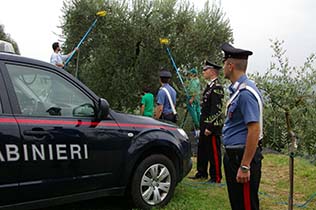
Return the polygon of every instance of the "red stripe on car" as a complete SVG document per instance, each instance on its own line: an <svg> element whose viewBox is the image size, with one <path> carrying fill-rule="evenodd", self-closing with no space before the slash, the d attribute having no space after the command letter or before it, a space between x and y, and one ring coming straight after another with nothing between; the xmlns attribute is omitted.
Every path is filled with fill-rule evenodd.
<svg viewBox="0 0 316 210"><path fill-rule="evenodd" d="M57 120L37 119L33 119L17 118L16 120L13 118L0 118L0 123L14 123L18 122L20 124L33 124L54 125L80 125L96 127L96 126L115 127L124 127L145 128L152 128L170 130L175 130L178 128L161 125L140 124L122 123L120 123L100 122L83 121L79 120Z"/></svg>

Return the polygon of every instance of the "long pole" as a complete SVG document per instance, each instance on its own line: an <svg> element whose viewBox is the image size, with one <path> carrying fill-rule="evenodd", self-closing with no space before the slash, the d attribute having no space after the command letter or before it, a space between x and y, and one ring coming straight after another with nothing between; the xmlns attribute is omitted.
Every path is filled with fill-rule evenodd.
<svg viewBox="0 0 316 210"><path fill-rule="evenodd" d="M78 50L79 48L88 35L96 24L96 21L97 23L98 18L96 18L88 30L80 41L76 47ZM70 61L74 55L76 51L74 51L76 50L72 51L71 55L69 56L65 62L64 67L65 68Z"/></svg>
<svg viewBox="0 0 316 210"><path fill-rule="evenodd" d="M291 141L289 149L289 170L290 188L288 206L288 210L293 210L293 203L294 185L294 158L295 150L297 147L297 141L295 133L292 130L290 122L290 114L288 110L286 110L285 113L287 127L288 133L291 139Z"/></svg>
<svg viewBox="0 0 316 210"><path fill-rule="evenodd" d="M293 154L290 153L289 164L290 181L290 186L289 199L288 210L293 210L293 200L294 184L294 161Z"/></svg>
<svg viewBox="0 0 316 210"><path fill-rule="evenodd" d="M79 48L83 42L87 37L88 35L92 30L95 26L97 22L98 18L106 15L106 11L100 11L95 15L97 15L96 19L93 22L87 31L78 44L77 43L76 49L80 49ZM65 68L72 58L76 51L74 51L76 50L72 51L71 55L69 56L65 62L64 67Z"/></svg>
<svg viewBox="0 0 316 210"><path fill-rule="evenodd" d="M169 57L171 61L172 65L174 68L176 72L181 84L182 84L184 90L187 97L188 99L189 97L189 95L187 90L185 86L182 78L180 73L178 69L171 53L170 49L166 46L166 50Z"/></svg>
<svg viewBox="0 0 316 210"><path fill-rule="evenodd" d="M182 77L176 64L174 60L170 50L169 47L166 46L166 50L171 62L171 63L175 70L182 86L185 92L186 98L186 102L187 106L191 106L190 102L189 104L189 99L190 97L188 92L183 81ZM187 108L185 115L181 124L180 127L183 127L186 120L187 112L189 112L193 120L194 116L192 115L194 115L191 110ZM196 128L194 124L193 125L195 131L196 129Z"/></svg>
<svg viewBox="0 0 316 210"><path fill-rule="evenodd" d="M76 63L75 77L78 78L79 78L79 65L80 51L79 51L77 56Z"/></svg>

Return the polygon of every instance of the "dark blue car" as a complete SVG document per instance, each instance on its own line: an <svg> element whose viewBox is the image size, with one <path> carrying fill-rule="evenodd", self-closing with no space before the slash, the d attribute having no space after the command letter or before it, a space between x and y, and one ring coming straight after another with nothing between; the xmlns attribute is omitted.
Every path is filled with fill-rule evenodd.
<svg viewBox="0 0 316 210"><path fill-rule="evenodd" d="M21 207L21 209L36 208L104 196L122 195L130 197L136 207L144 209L166 205L170 200L176 186L191 169L191 150L186 133L175 125L169 124L150 118L120 113L111 110L106 100L98 97L82 83L65 71L47 63L7 53L0 53L0 209L10 209L14 207Z"/></svg>

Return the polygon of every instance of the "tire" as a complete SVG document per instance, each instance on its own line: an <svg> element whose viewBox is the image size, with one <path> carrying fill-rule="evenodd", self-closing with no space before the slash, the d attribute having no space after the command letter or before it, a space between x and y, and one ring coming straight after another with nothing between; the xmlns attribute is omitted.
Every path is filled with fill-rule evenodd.
<svg viewBox="0 0 316 210"><path fill-rule="evenodd" d="M131 188L131 197L134 204L137 208L144 209L150 209L154 207L161 207L167 204L170 200L174 192L176 184L176 171L173 162L165 156L156 154L148 157L142 161L135 171L132 179Z"/></svg>

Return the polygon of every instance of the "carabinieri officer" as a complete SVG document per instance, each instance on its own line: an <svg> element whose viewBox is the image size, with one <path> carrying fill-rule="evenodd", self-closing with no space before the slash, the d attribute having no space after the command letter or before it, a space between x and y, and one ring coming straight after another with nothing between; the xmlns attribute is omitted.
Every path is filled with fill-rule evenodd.
<svg viewBox="0 0 316 210"><path fill-rule="evenodd" d="M230 98L226 107L226 118L223 129L223 143L225 148L224 163L224 167L228 190L229 198L232 210L259 210L259 203L258 192L261 175L261 161L263 157L261 153L261 147L258 145L262 136L262 97L259 90L254 83L247 78L246 73L248 56L254 54L250 51L236 48L226 42L222 46L224 53L224 76L231 81L230 89Z"/></svg>
<svg viewBox="0 0 316 210"><path fill-rule="evenodd" d="M206 60L203 70L203 75L204 79L208 81L208 83L203 93L201 105L200 131L200 135L198 144L197 159L197 172L195 176L189 178L195 179L208 178L208 170L209 172L210 178L208 182L216 183L220 183L222 178L221 167L221 139L223 123L222 112L222 102L224 95L223 87L222 86L218 79L219 72L222 67L212 63ZM208 163L210 163L209 166L209 171L208 168Z"/></svg>

